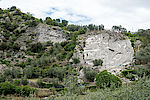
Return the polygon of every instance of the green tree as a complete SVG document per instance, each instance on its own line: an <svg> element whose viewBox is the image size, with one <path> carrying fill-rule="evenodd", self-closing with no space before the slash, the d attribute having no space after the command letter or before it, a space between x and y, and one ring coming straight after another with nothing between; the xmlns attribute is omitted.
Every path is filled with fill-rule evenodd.
<svg viewBox="0 0 150 100"><path fill-rule="evenodd" d="M74 64L76 64L80 63L80 62L79 58L72 58Z"/></svg>
<svg viewBox="0 0 150 100"><path fill-rule="evenodd" d="M102 66L103 62L101 59L97 59L93 60L94 67L95 66L100 66L98 65Z"/></svg>
<svg viewBox="0 0 150 100"><path fill-rule="evenodd" d="M69 25L68 24L68 21L66 20L62 20L62 24L65 26Z"/></svg>
<svg viewBox="0 0 150 100"><path fill-rule="evenodd" d="M122 84L121 80L116 76L112 74L109 72L106 71L108 70L105 70L101 72L96 75L96 85L99 87L111 87L115 88L116 87L120 87Z"/></svg>
<svg viewBox="0 0 150 100"><path fill-rule="evenodd" d="M91 82L94 82L94 80L96 76L97 72L89 68L84 68L84 74L86 79Z"/></svg>

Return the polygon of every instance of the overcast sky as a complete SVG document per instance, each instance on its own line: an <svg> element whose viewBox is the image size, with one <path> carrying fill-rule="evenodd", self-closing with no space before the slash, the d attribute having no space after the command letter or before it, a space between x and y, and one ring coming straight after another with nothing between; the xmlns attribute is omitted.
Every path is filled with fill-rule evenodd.
<svg viewBox="0 0 150 100"><path fill-rule="evenodd" d="M0 0L0 8L8 8L12 6L16 6L22 10L24 12L29 12L35 16L35 17L45 19L45 17L58 18L65 19L69 21L70 23L77 24L81 25L90 24L92 23L97 25L102 24L104 24L106 28L110 29L113 25L121 25L131 31L135 31L142 28L142 29L146 29L150 28L150 0Z"/></svg>

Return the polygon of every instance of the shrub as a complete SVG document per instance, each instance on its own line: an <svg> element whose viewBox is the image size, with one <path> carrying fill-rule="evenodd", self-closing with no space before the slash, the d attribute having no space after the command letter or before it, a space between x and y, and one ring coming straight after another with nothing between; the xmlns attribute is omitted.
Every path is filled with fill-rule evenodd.
<svg viewBox="0 0 150 100"><path fill-rule="evenodd" d="M85 34L86 32L86 30L82 29L79 31L79 34Z"/></svg>
<svg viewBox="0 0 150 100"><path fill-rule="evenodd" d="M32 44L30 50L35 53L38 53L45 49L45 46L43 45L39 42L38 43Z"/></svg>
<svg viewBox="0 0 150 100"><path fill-rule="evenodd" d="M22 67L20 68L25 68L26 67L26 63L23 61L21 62L16 66Z"/></svg>
<svg viewBox="0 0 150 100"><path fill-rule="evenodd" d="M16 87L16 93L21 96L29 96L29 95L34 93L37 92L37 89L31 88L28 86L19 86L21 87Z"/></svg>
<svg viewBox="0 0 150 100"><path fill-rule="evenodd" d="M54 85L50 83L44 82L40 79L37 81L37 86L38 84L39 88L50 88Z"/></svg>
<svg viewBox="0 0 150 100"><path fill-rule="evenodd" d="M121 72L125 78L129 73L134 74L135 74L135 70L129 69L131 70L124 70Z"/></svg>
<svg viewBox="0 0 150 100"><path fill-rule="evenodd" d="M41 75L41 71L39 67L33 67L32 70L32 78L37 78Z"/></svg>
<svg viewBox="0 0 150 100"><path fill-rule="evenodd" d="M32 78L33 74L32 67L27 67L23 69L23 75L27 77L28 78Z"/></svg>
<svg viewBox="0 0 150 100"><path fill-rule="evenodd" d="M96 85L99 87L120 87L122 84L121 80L116 76L112 74L109 72L106 71L108 70L105 70L101 72L96 75Z"/></svg>
<svg viewBox="0 0 150 100"><path fill-rule="evenodd" d="M14 80L13 84L17 86L19 86L21 82L20 80Z"/></svg>
<svg viewBox="0 0 150 100"><path fill-rule="evenodd" d="M88 81L93 82L97 73L89 68L84 68L84 73L85 77Z"/></svg>
<svg viewBox="0 0 150 100"><path fill-rule="evenodd" d="M27 85L28 83L28 82L27 78L23 77L22 79L21 77L21 84L23 85Z"/></svg>
<svg viewBox="0 0 150 100"><path fill-rule="evenodd" d="M66 44L65 48L64 46L65 51L73 51L76 45L74 42L69 42L71 43Z"/></svg>
<svg viewBox="0 0 150 100"><path fill-rule="evenodd" d="M100 66L98 65L102 66L103 62L101 59L97 59L93 60L94 67L95 66Z"/></svg>
<svg viewBox="0 0 150 100"><path fill-rule="evenodd" d="M54 67L56 68L50 68L47 72L49 77L52 78L57 78L62 81L62 79L63 79L65 74L65 70L63 68L59 67Z"/></svg>
<svg viewBox="0 0 150 100"><path fill-rule="evenodd" d="M3 82L5 83L1 83L0 86L0 94L4 94L5 95L10 94L14 94L15 92L15 86L9 82Z"/></svg>
<svg viewBox="0 0 150 100"><path fill-rule="evenodd" d="M59 55L56 55L57 60L62 61L65 59L65 56L61 54L57 54Z"/></svg>
<svg viewBox="0 0 150 100"><path fill-rule="evenodd" d="M76 64L80 63L80 62L79 58L72 58L74 64Z"/></svg>
<svg viewBox="0 0 150 100"><path fill-rule="evenodd" d="M150 74L150 69L142 68L135 68L135 74L142 78L142 77L149 76Z"/></svg>
<svg viewBox="0 0 150 100"><path fill-rule="evenodd" d="M42 79L39 79L36 83L40 89L41 87L42 89L42 83L43 83Z"/></svg>
<svg viewBox="0 0 150 100"><path fill-rule="evenodd" d="M0 83L3 82L5 82L5 76L2 74L0 74Z"/></svg>
<svg viewBox="0 0 150 100"><path fill-rule="evenodd" d="M141 64L146 64L150 62L150 46L149 46L147 47L146 47L143 49L137 52L135 56L136 60L137 61Z"/></svg>

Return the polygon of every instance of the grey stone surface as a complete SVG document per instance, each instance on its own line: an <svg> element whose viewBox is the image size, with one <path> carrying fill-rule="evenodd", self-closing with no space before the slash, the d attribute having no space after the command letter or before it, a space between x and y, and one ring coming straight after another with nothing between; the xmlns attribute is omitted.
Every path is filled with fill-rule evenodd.
<svg viewBox="0 0 150 100"><path fill-rule="evenodd" d="M58 29L55 30L50 27L50 26L43 24L39 24L34 30L34 32L37 36L37 41L40 42L44 42L51 41L55 43L60 42L66 41L65 36L63 31L59 29L57 30Z"/></svg>
<svg viewBox="0 0 150 100"><path fill-rule="evenodd" d="M113 69L117 69L120 70L124 67L120 67L130 64L132 62L133 58L134 51L131 45L131 43L129 39L121 34L121 33L112 32L108 31L109 32L104 32L97 35L88 35L84 41L86 42L85 47L83 47L83 51L80 51L78 48L83 45L77 46L77 53L74 54L75 57L79 57L83 66L93 66L93 62L92 61L96 59L102 59L103 61L103 66L99 66L100 71L101 70L106 69L113 71Z"/></svg>

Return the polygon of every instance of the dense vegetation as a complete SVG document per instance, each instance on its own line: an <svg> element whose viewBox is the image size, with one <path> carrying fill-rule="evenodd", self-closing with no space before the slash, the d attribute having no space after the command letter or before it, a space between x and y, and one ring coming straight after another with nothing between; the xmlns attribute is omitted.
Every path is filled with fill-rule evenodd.
<svg viewBox="0 0 150 100"><path fill-rule="evenodd" d="M127 30L121 26L113 26L111 30L117 31L124 35L128 36L135 51L135 61L129 69L123 71L120 75L116 76L106 71L99 72L99 70L93 69L89 67L80 65L80 58L73 57L73 54L76 53L76 45L80 44L77 38L90 32L96 31L100 32L105 30L103 25L97 25L91 24L82 26L80 25L68 24L68 20L53 19L47 16L45 20L35 18L29 13L24 13L19 9L14 6L7 9L0 9L0 65L5 66L0 73L0 99L5 95L9 95L27 97L31 95L36 96L46 97L51 95L55 95L55 99L59 100L59 96L65 100L68 98L75 100L84 99L96 99L96 100L109 98L123 100L124 98L128 99L129 97L134 99L141 96L141 99L145 99L149 97L149 79L145 81L142 80L143 84L141 84L141 81L133 84L129 84L129 86L122 85L121 78L123 77L132 81L138 80L141 78L145 77L149 78L150 74L149 67L149 61L150 49L149 45L150 41L150 30L140 30L135 33L127 32ZM31 29L36 27L39 23L47 25L50 27L54 27L54 30L61 29L64 33L66 37L66 41L59 43L53 43L52 41L48 41L43 43L38 42L35 40L36 34L27 32L27 30ZM93 60L94 69L98 67L103 66L103 61L100 59ZM79 72L83 72L85 79L80 82L79 77L80 76ZM141 45L137 47L136 42L141 40ZM145 67L137 67L135 66L142 64ZM135 86L135 90L130 89ZM141 92L139 96L137 92ZM146 94L146 98L142 97ZM126 90L126 93L122 91ZM87 94L84 97L83 94ZM93 92L87 92L90 91L95 91ZM65 96L60 96L62 94ZM70 95L72 97L67 97ZM75 96L78 95L79 97Z"/></svg>

